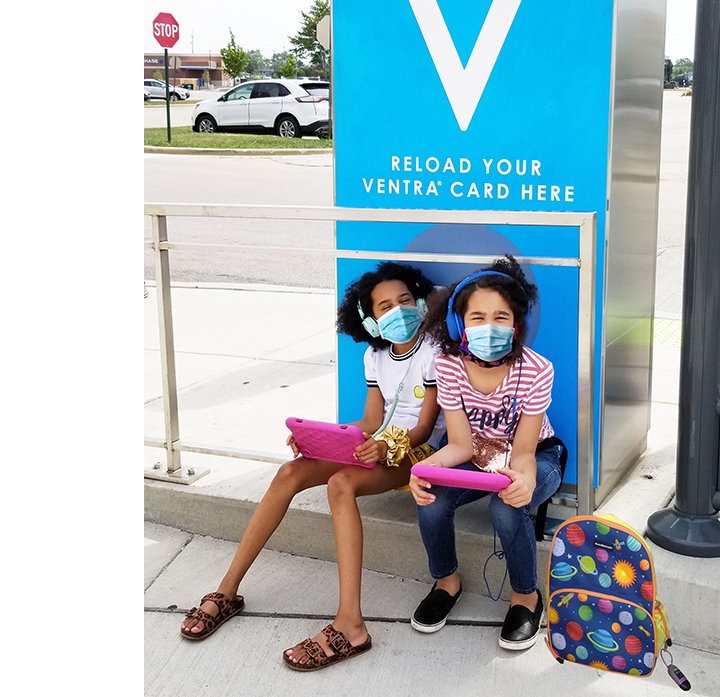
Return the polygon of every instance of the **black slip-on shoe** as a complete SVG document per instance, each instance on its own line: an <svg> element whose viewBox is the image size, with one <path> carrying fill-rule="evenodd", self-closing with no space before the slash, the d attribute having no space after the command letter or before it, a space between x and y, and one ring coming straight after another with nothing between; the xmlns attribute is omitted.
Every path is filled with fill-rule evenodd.
<svg viewBox="0 0 720 697"><path fill-rule="evenodd" d="M420 603L414 613L411 619L411 626L418 631L425 633L432 633L438 631L445 625L448 615L455 604L462 594L462 585L453 597L447 591L436 588L437 584L436 582L429 593Z"/></svg>
<svg viewBox="0 0 720 697"><path fill-rule="evenodd" d="M543 612L543 603L542 594L537 589L538 603L534 612L521 605L516 605L509 608L505 618L499 640L500 647L510 650L524 650L533 646L538 639Z"/></svg>

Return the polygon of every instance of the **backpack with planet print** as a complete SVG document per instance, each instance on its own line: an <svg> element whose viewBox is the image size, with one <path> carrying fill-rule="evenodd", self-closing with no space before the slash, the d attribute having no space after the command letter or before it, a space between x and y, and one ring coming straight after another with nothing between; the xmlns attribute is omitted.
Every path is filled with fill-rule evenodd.
<svg viewBox="0 0 720 697"><path fill-rule="evenodd" d="M670 645L667 615L662 605L656 598L656 582L651 552L640 534L613 516L575 516L562 523L553 538L546 579L548 619L546 644L558 662L568 661L608 671L638 676L648 676L653 672L660 650Z"/></svg>

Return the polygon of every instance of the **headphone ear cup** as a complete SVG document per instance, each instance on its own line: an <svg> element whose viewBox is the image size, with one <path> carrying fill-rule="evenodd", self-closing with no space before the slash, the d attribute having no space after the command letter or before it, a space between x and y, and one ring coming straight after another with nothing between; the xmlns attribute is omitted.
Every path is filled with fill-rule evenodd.
<svg viewBox="0 0 720 697"><path fill-rule="evenodd" d="M362 308L361 303L362 302L358 301L357 309L362 320L362 325L366 331L370 334L371 337L376 338L380 336L380 332L379 327L376 320L371 316L366 316Z"/></svg>
<svg viewBox="0 0 720 697"><path fill-rule="evenodd" d="M361 322L366 331L374 338L380 337L380 331L377 322L373 317L367 317Z"/></svg>
<svg viewBox="0 0 720 697"><path fill-rule="evenodd" d="M446 320L449 338L454 341L460 341L464 332L464 324L457 314L452 309L448 309Z"/></svg>
<svg viewBox="0 0 720 697"><path fill-rule="evenodd" d="M450 331L449 331L451 338L455 341L461 341L465 330L463 321L460 318L456 313L453 313L452 318L453 318L452 325L447 325L449 326ZM452 326L452 330L450 328Z"/></svg>

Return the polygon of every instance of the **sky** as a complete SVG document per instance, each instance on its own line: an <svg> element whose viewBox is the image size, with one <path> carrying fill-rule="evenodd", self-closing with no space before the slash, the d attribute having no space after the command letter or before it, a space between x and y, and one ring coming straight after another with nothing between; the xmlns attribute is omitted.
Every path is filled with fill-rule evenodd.
<svg viewBox="0 0 720 697"><path fill-rule="evenodd" d="M238 44L246 50L259 49L268 59L274 53L291 49L288 37L296 34L301 26L301 11L307 12L312 5L312 0L265 0L261 2L251 2L239 0L216 0L207 4L193 0L147 0L144 5L143 43L145 53L163 52L153 35L151 29L152 21L159 12L168 12L174 16L180 26L180 39L171 52L180 53L216 53L228 44L230 27ZM695 3L690 0L667 0L666 53L674 62L680 58L693 58L695 26Z"/></svg>
<svg viewBox="0 0 720 697"><path fill-rule="evenodd" d="M666 41L665 54L675 62L681 58L693 58L695 38L695 15L696 3L689 0L667 0L666 31Z"/></svg>
<svg viewBox="0 0 720 697"><path fill-rule="evenodd" d="M291 47L288 37L297 34L301 25L301 11L308 12L314 0L264 0L260 3L238 0L215 0L207 4L193 0L146 0L144 7L143 41L145 53L163 51L152 34L152 21L159 12L170 12L180 25L180 38L171 52L182 53L216 54L229 43L231 28L237 43L245 50L259 50L269 59L274 52L288 51Z"/></svg>

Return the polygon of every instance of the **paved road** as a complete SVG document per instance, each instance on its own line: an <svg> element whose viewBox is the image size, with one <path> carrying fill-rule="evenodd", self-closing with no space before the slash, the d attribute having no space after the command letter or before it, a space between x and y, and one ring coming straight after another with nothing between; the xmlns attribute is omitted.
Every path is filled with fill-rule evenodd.
<svg viewBox="0 0 720 697"><path fill-rule="evenodd" d="M682 281L683 275L688 164L690 129L691 98L682 96L682 90L664 92L659 203L659 217L657 243L656 294L656 311L677 315L682 313Z"/></svg>
<svg viewBox="0 0 720 697"><path fill-rule="evenodd" d="M189 156L145 154L145 200L149 202L251 203L333 205L332 155L252 157ZM681 313L681 299L690 113L691 101L679 91L665 92L659 212L656 309L673 314ZM247 282L329 288L334 287L334 265L332 261L300 256L290 265L283 259L273 260L262 254L200 253L175 252L170 260L173 281L198 282ZM231 220L179 219L170 221L171 240L223 244L261 244L329 248L334 244L332 224L253 221L246 223ZM147 251L145 267L145 279L154 279L151 253ZM145 238L151 238L150 221L145 218ZM175 105L173 110L191 111L192 107ZM163 109L145 109L162 115Z"/></svg>
<svg viewBox="0 0 720 697"><path fill-rule="evenodd" d="M153 102L153 106L144 107L144 128L166 128L166 113L165 102ZM171 104L171 127L191 126L191 117L195 104L179 103Z"/></svg>
<svg viewBox="0 0 720 697"><path fill-rule="evenodd" d="M230 157L145 154L145 201L151 202L333 205L332 155L328 154L304 156ZM171 255L171 276L173 281L188 282L259 283L322 288L334 288L334 260L300 254L290 262L287 257L274 259L266 254L238 254L223 252L176 252ZM178 242L283 246L332 249L334 244L334 227L332 223L217 219L179 219L169 220L169 239ZM148 249L145 254L145 279L154 279L153 254ZM150 219L145 217L145 240L152 237Z"/></svg>
<svg viewBox="0 0 720 697"><path fill-rule="evenodd" d="M144 106L144 128L166 128L166 113L165 102L158 100L152 100L152 106ZM191 125L190 118L195 105L184 102L175 102L171 104L171 127L187 126ZM188 101L193 101L209 99L216 99L227 90L220 91L192 91Z"/></svg>

